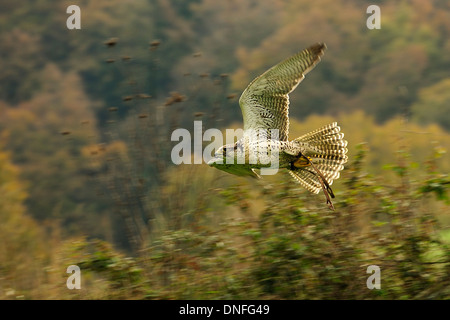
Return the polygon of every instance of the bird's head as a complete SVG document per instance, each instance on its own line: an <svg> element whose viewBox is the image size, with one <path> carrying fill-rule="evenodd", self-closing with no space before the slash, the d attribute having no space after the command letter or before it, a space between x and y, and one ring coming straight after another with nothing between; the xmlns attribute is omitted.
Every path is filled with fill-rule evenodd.
<svg viewBox="0 0 450 320"><path fill-rule="evenodd" d="M221 147L217 151L212 159L208 161L208 165L231 174L242 176L254 176L255 174L245 163L244 152L240 142L237 142L233 144L228 144Z"/></svg>
<svg viewBox="0 0 450 320"><path fill-rule="evenodd" d="M208 163L208 165L219 168L220 170L222 165L229 165L236 164L237 162L237 152L238 147L237 143L233 143L235 144L229 144L222 146L216 151L214 156Z"/></svg>

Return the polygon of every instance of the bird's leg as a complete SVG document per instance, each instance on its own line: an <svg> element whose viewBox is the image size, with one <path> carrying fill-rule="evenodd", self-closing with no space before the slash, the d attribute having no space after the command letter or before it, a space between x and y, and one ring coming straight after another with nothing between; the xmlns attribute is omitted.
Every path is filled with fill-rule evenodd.
<svg viewBox="0 0 450 320"><path fill-rule="evenodd" d="M334 210L334 207L330 198L335 198L335 196L331 188L326 179L321 172L313 163L310 157L305 156L300 152L297 157L296 161L291 162L291 170L295 170L296 168L300 168L310 166L316 171L318 178L324 193L327 200L327 203L330 209Z"/></svg>
<svg viewBox="0 0 450 320"><path fill-rule="evenodd" d="M335 210L332 202L330 198L335 198L335 196L330 186L325 178L321 172L313 163L309 157L305 157L308 161L309 163L316 172L318 175L319 181L322 187L324 193L327 200L328 205L331 210Z"/></svg>

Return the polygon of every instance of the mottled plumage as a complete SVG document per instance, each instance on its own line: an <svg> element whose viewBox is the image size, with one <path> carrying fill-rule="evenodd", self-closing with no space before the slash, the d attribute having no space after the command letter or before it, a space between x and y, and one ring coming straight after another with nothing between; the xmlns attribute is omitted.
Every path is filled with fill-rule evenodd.
<svg viewBox="0 0 450 320"><path fill-rule="evenodd" d="M208 164L224 171L237 175L259 177L254 170L273 166L273 160L276 159L278 168L286 168L295 180L309 191L317 193L323 188L328 203L332 206L329 196L334 197L330 186L335 179L339 178L340 172L347 160L347 141L343 140L344 135L335 122L291 141L288 140L289 130L289 93L293 91L304 78L307 73L318 63L326 48L325 44L316 44L285 60L271 68L250 83L241 96L239 101L244 121L244 137L235 143L223 146L216 152L215 156Z"/></svg>

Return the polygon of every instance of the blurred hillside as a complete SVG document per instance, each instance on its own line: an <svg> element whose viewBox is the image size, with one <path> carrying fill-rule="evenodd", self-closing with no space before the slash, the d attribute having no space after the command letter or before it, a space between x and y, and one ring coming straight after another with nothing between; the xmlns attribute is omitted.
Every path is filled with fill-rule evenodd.
<svg viewBox="0 0 450 320"><path fill-rule="evenodd" d="M448 298L448 252L450 221L448 197L450 158L450 76L450 3L445 0L381 2L381 30L369 30L366 25L368 1L208 0L88 1L4 1L0 2L0 187L5 191L0 195L1 239L5 246L0 252L0 298L54 298L62 294L65 298L242 298L239 293L247 287L252 298L332 298L337 291L341 298ZM298 187L283 173L257 182L229 176L203 165L174 166L170 159L172 130L180 127L193 131L193 120L202 121L203 129L242 127L242 118L238 103L239 96L251 80L282 59L316 42L325 42L328 48L321 62L290 96L291 138L337 120L349 143L349 164L336 184L336 223L333 214L326 211L323 195L313 196ZM390 261L395 267L389 277L394 284L378 296L356 288L351 276L358 265ZM88 294L69 294L54 284L66 276L60 267L82 261L90 273ZM67 6L75 4L81 7L81 30L66 29ZM327 246L336 246L335 256L322 260L312 254L326 250ZM314 271L323 264L330 266L322 277ZM239 240L253 243L241 254ZM124 258L117 250L133 256L136 260ZM23 273L39 273L35 278L23 277ZM286 238L279 238L276 232L286 232ZM300 268L306 271L300 276L294 272ZM186 279L194 279L192 291ZM369 244L363 238L377 239ZM335 243L331 236L342 239Z"/></svg>

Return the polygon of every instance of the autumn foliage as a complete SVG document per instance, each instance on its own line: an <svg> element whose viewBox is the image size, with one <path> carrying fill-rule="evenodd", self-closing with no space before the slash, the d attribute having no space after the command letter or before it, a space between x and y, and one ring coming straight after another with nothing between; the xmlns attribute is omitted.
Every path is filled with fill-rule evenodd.
<svg viewBox="0 0 450 320"><path fill-rule="evenodd" d="M42 1L23 3L4 1L0 4L0 244L0 299L442 299L450 297L450 224L448 195L450 162L446 150L450 150L450 5L447 0L381 2L381 30L366 29L368 1L257 1L175 0L139 1L86 1L80 4L82 15L81 30L66 29L67 2ZM302 189L283 173L255 181L224 174L205 165L174 165L170 159L172 130L179 128L193 129L193 121L202 121L203 130L243 127L238 101L240 93L253 78L286 57L316 42L325 42L328 48L321 62L290 96L291 137L295 137L337 120L349 143L349 162L334 186L336 212L328 211L323 194L313 195ZM77 264L83 272L83 290L68 290L65 285L67 265ZM382 289L370 291L366 286L368 265L380 265L382 272Z"/></svg>

